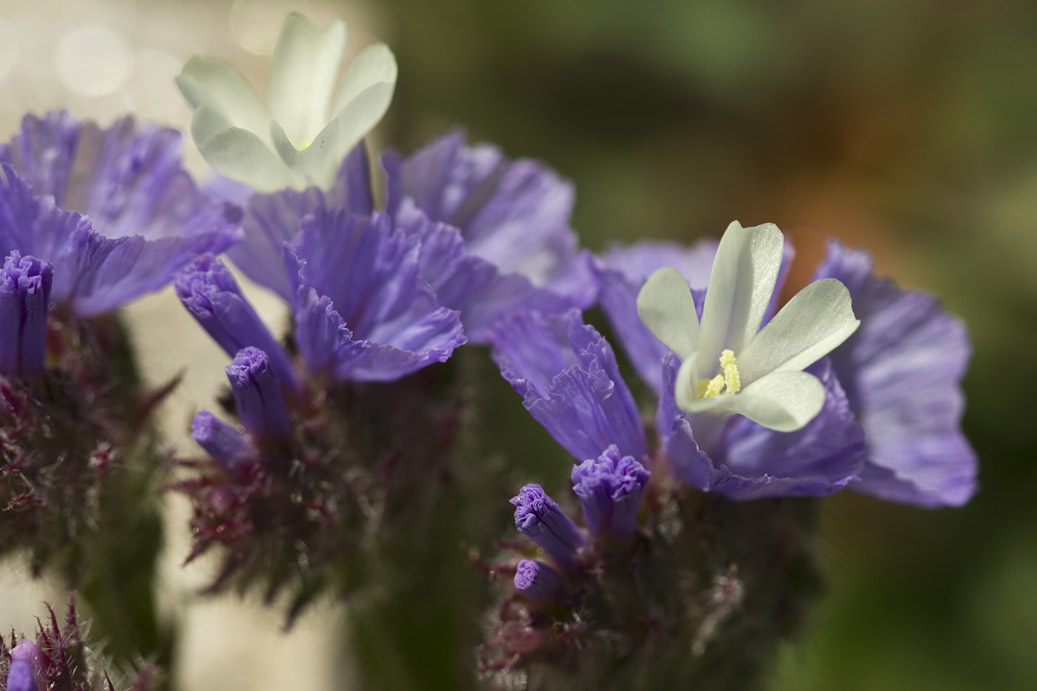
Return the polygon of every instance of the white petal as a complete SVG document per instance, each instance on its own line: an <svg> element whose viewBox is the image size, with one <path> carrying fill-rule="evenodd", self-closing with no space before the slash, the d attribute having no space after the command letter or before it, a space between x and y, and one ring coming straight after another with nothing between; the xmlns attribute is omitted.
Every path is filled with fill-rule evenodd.
<svg viewBox="0 0 1037 691"><path fill-rule="evenodd" d="M694 405L689 402L694 400L695 384L695 372L696 364L694 355L682 362L677 374L675 382L675 400L678 407L684 410L689 410L689 406Z"/></svg>
<svg viewBox="0 0 1037 691"><path fill-rule="evenodd" d="M781 231L773 223L745 229L737 222L732 222L721 239L714 262L704 304L699 345L699 378L707 378L716 372L721 351L726 348L734 351L741 358L741 350L757 333L774 290L782 256L783 238Z"/></svg>
<svg viewBox="0 0 1037 691"><path fill-rule="evenodd" d="M272 150L254 133L238 128L232 128L218 133L197 145L203 156L217 171L228 177L248 185L261 192L271 192L291 186L297 181L291 172Z"/></svg>
<svg viewBox="0 0 1037 691"><path fill-rule="evenodd" d="M191 134L195 142L204 142L220 132L235 127L222 113L209 106L203 105L195 110L191 123Z"/></svg>
<svg viewBox="0 0 1037 691"><path fill-rule="evenodd" d="M850 294L846 287L836 279L829 278L813 282L794 296L742 351L737 353L738 365L743 384L749 384L771 372L802 370L830 352L848 338L858 327L860 323L853 314Z"/></svg>
<svg viewBox="0 0 1037 691"><path fill-rule="evenodd" d="M394 55L386 44L379 43L367 47L354 58L343 80L332 111L336 114L363 92L376 85L388 85L390 98L397 78L397 65Z"/></svg>
<svg viewBox="0 0 1037 691"><path fill-rule="evenodd" d="M807 373L796 371L784 371L767 375L735 394L693 399L680 406L683 410L694 413L711 413L721 415L741 414L767 428L782 432L791 432L802 428L820 412L825 400L825 388L817 378Z"/></svg>
<svg viewBox="0 0 1037 691"><path fill-rule="evenodd" d="M309 146L302 150L296 149L278 123L271 121L270 130L275 150L282 160L300 179L299 188L313 184L326 190L330 186L345 154L337 148L338 128L338 120L333 120L317 136Z"/></svg>
<svg viewBox="0 0 1037 691"><path fill-rule="evenodd" d="M654 272L643 285L637 297L637 308L640 319L652 334L681 358L686 361L696 349L699 336L699 325L694 303L688 284L680 273L674 268L663 268Z"/></svg>
<svg viewBox="0 0 1037 691"><path fill-rule="evenodd" d="M377 84L361 93L341 110L336 115L339 125L338 145L343 156L367 135L378 123L387 110L392 98L394 85L388 84Z"/></svg>
<svg viewBox="0 0 1037 691"><path fill-rule="evenodd" d="M194 57L189 60L175 80L181 92L192 108L208 107L223 116L232 126L252 131L264 137L269 118L252 90L235 70L226 63L214 58Z"/></svg>
<svg viewBox="0 0 1037 691"><path fill-rule="evenodd" d="M329 121L329 103L346 42L346 25L338 20L323 30L319 29L299 13L292 13L284 21L273 55L269 85L268 99L271 115L284 129L291 141L298 145L308 144Z"/></svg>

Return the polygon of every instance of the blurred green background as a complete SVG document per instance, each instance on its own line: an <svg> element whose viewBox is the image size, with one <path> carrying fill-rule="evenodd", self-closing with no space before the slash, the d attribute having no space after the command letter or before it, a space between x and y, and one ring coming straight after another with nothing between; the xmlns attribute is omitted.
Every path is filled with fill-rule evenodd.
<svg viewBox="0 0 1037 691"><path fill-rule="evenodd" d="M409 150L459 122L474 139L496 142L511 154L541 158L578 185L574 225L591 249L650 237L693 238L721 232L733 218L749 225L771 220L792 234L805 270L818 258L821 235L832 235L873 252L881 272L939 295L970 327L976 350L965 385L968 403L964 426L981 459L981 491L966 508L931 511L895 506L846 493L824 500L824 536L819 546L831 591L817 609L815 625L804 641L781 651L773 689L802 690L1037 689L1037 464L1034 452L1037 370L1030 355L1037 324L1037 7L1036 3L902 0L745 2L731 0L631 2L395 0L378 4L383 33L398 55L401 76L385 139Z"/></svg>
<svg viewBox="0 0 1037 691"><path fill-rule="evenodd" d="M285 12L298 8L320 24L339 16L351 23L351 52L377 37L392 45L401 67L396 99L377 139L408 151L460 123L474 140L494 141L512 155L541 158L577 184L574 225L589 249L652 237L686 240L721 232L733 218L748 226L771 220L790 233L799 250L801 278L819 256L822 237L830 235L873 252L881 272L935 293L970 325L976 351L965 385L969 404L963 424L981 459L981 491L966 508L929 511L897 506L845 493L824 500L824 534L818 546L830 587L807 638L779 652L774 691L1037 689L1037 460L1034 452L1035 406L1025 393L1037 390L1037 369L1030 355L1037 324L1037 3L990 0L575 1L397 0L53 0L0 0L0 126L10 133L23 111L62 107L106 121L124 111L184 127L189 117L170 80L190 54L217 54L240 66L255 84L263 83L269 47ZM139 308L144 359L159 380L178 369L156 324L179 320L184 334L197 332L168 295ZM532 421L524 418L502 438L564 473L568 459ZM178 399L185 410L205 404L214 385L211 373L194 366ZM508 419L520 417L519 401L491 371ZM319 646L317 633L290 650L295 657ZM187 413L170 414L171 430L186 430ZM217 362L218 350L198 334L205 357ZM276 635L276 615L262 621ZM189 648L200 657L209 641Z"/></svg>

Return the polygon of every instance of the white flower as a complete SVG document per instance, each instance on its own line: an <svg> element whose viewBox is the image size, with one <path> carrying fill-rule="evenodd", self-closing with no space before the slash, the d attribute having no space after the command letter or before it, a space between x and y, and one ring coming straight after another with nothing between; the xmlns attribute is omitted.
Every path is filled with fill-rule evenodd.
<svg viewBox="0 0 1037 691"><path fill-rule="evenodd" d="M734 221L723 235L713 264L700 324L688 285L678 271L669 267L656 271L641 289L637 302L639 316L648 329L683 360L676 380L675 398L681 410L720 417L741 414L768 428L785 432L800 429L821 411L826 391L818 378L801 371L840 345L860 324L852 312L850 293L837 279L823 279L810 284L791 299L761 331L760 327L773 293L782 257L783 235L773 223L746 229Z"/></svg>
<svg viewBox="0 0 1037 691"><path fill-rule="evenodd" d="M391 101L398 71L394 56L385 44L373 44L357 55L343 79L333 103L331 97L346 42L346 25L339 20L322 31L296 12L291 14L284 21L273 55L268 88L268 108L264 108L240 75L224 61L207 57L191 57L175 81L194 112L191 129L194 140L207 161L221 173L265 193L288 187L299 189L312 185L328 188L346 154L379 122Z"/></svg>

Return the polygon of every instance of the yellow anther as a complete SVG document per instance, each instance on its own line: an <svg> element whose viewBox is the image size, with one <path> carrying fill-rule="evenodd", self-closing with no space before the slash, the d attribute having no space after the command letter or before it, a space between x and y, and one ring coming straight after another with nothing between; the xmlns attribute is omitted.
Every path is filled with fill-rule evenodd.
<svg viewBox="0 0 1037 691"><path fill-rule="evenodd" d="M740 377L735 356L732 350L725 350L721 352L720 360L720 364L723 371L723 377L726 385L727 393L737 393L740 389Z"/></svg>
<svg viewBox="0 0 1037 691"><path fill-rule="evenodd" d="M696 390L696 398L714 397L722 394L730 394L738 392L741 386L739 373L735 356L732 350L725 350L721 352L720 361L721 372L708 381L704 380L699 381Z"/></svg>
<svg viewBox="0 0 1037 691"><path fill-rule="evenodd" d="M702 397L713 397L719 395L723 392L725 381L723 375L718 374L706 384L705 390Z"/></svg>

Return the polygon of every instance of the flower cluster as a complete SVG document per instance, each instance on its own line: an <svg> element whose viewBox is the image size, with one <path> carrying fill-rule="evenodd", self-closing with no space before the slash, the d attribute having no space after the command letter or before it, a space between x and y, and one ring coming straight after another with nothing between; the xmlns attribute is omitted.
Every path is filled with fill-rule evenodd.
<svg viewBox="0 0 1037 691"><path fill-rule="evenodd" d="M976 459L957 426L961 410L958 382L968 350L961 323L944 313L933 299L873 277L867 256L832 243L814 281L778 310L775 291L791 255L774 225L745 228L734 222L720 241L678 252L652 245L614 251L594 263L604 309L635 366L659 397L654 425L645 425L608 342L574 310L557 316L524 311L498 323L491 335L494 359L531 414L575 459L587 459L573 470L574 492L582 500L588 538L537 485L528 485L515 500L517 525L550 559L551 564L525 559L512 566L521 604L507 596L484 648L484 673L554 674L566 669L610 668L631 656L630 647L601 645L600 636L622 641L634 630L645 636L679 631L701 648L730 613L730 603L710 614L659 616L655 633L641 629L652 611L673 612L646 593L644 583L729 583L721 570L679 564L674 543L701 529L686 511L689 504L711 501L685 487L735 500L827 495L844 487L919 506L960 505L975 492ZM758 583L768 582L740 546L699 546L690 548ZM785 595L776 582L748 594L743 605L770 606ZM607 558L617 539L633 536L637 557ZM649 609L626 615L617 588ZM640 527L635 529L642 492L652 497ZM791 569L803 558L793 550L786 554ZM609 522L613 542L601 541L602 527ZM781 505L764 502L758 511L781 511ZM582 663L575 652L598 650ZM676 258L679 268L658 265ZM706 596L687 592L689 603ZM694 678L694 661L685 671Z"/></svg>
<svg viewBox="0 0 1037 691"><path fill-rule="evenodd" d="M18 135L0 146L0 513L0 553L27 550L34 574L53 566L85 597L123 664L144 654L164 664L173 644L152 610L151 579L161 531L153 499L162 462L152 414L175 384L145 392L117 308L171 282L183 306L226 354L226 388L217 408L196 413L190 432L205 456L179 459L171 485L193 501L191 559L214 550L222 562L208 590L262 588L268 602L286 593L289 622L321 593L351 599L363 674L397 689L417 679L452 688L470 684L475 612L486 604L466 583L467 565L448 556L497 536L501 502L486 490L529 468L504 468L509 455L484 439L478 402L487 364L483 346L531 415L573 460L570 492L549 496L540 484L525 484L511 501L520 539L502 540L499 558L481 563L503 587L478 656L482 677L532 687L749 688L778 639L795 630L818 587L808 548L817 502L793 500L847 489L919 507L959 506L976 492L976 457L960 430L968 340L964 327L933 298L876 276L868 255L831 241L813 281L783 305L778 297L794 253L777 227L731 224L721 238L686 247L652 241L594 256L579 248L571 223L573 186L538 161L508 158L492 144L469 144L457 129L406 155L391 151L373 159L364 138L387 110L396 81L396 59L381 43L362 50L332 96L347 36L343 22L320 29L293 13L281 28L264 107L230 65L206 57L188 61L176 83L194 112L191 131L198 148L221 176L199 189L180 165L178 132L121 119L106 128L60 113L25 117ZM113 687L91 670L72 609L62 631L53 614L35 641L0 643L0 677L8 690ZM221 254L245 276L283 299L291 315L284 334L265 325ZM598 304L642 385L628 386L611 342L583 317ZM154 683L148 666L132 688Z"/></svg>

